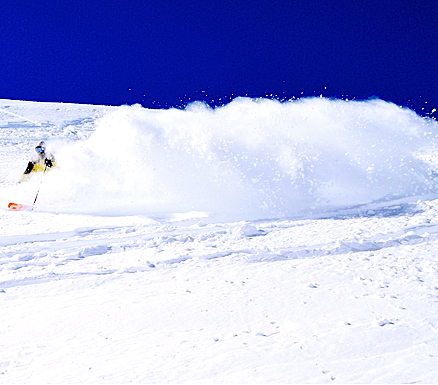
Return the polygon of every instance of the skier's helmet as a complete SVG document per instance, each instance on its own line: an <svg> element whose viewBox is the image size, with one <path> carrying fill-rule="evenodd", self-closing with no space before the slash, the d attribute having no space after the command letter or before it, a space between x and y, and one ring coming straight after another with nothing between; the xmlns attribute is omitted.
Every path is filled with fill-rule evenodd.
<svg viewBox="0 0 438 385"><path fill-rule="evenodd" d="M44 141L41 141L36 147L35 149L37 153L41 153L41 154L45 152L46 146Z"/></svg>

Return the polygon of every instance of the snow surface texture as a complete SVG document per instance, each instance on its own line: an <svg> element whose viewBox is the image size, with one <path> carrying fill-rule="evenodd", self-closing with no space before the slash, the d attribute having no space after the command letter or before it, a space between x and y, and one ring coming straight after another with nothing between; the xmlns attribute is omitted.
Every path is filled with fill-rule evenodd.
<svg viewBox="0 0 438 385"><path fill-rule="evenodd" d="M438 257L437 122L419 117L413 112L379 100L355 102L314 98L285 103L241 98L214 110L200 103L191 104L184 110L149 110L136 106L110 107L0 100L0 131L2 171L0 179L0 383L333 383L432 383L438 379ZM16 184L39 140L45 140L59 162L57 168L26 183ZM7 209L8 201L31 205L39 189L38 201L33 211L14 212Z"/></svg>

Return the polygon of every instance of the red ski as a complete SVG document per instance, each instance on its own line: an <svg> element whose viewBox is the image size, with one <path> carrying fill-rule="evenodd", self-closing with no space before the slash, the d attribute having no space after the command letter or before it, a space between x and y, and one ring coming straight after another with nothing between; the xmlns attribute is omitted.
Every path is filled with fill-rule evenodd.
<svg viewBox="0 0 438 385"><path fill-rule="evenodd" d="M12 202L8 204L8 208L12 210L28 210L32 208L33 207L21 204L13 203Z"/></svg>
<svg viewBox="0 0 438 385"><path fill-rule="evenodd" d="M32 206L23 205L23 204L12 203L12 202L8 204L8 208L12 210L33 210L34 207L41 187L42 182L42 178L41 177L41 181ZM43 177L47 169L47 164L44 169L43 175Z"/></svg>

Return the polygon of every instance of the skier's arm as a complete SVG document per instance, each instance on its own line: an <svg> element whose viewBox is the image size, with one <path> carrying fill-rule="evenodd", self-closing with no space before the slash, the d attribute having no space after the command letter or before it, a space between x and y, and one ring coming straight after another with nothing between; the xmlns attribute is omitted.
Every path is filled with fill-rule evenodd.
<svg viewBox="0 0 438 385"><path fill-rule="evenodd" d="M32 171L34 167L35 163L36 162L29 161L29 162L26 169L22 175L18 183L20 183L29 179L30 175L29 175Z"/></svg>
<svg viewBox="0 0 438 385"><path fill-rule="evenodd" d="M49 156L45 158L44 162L47 167L51 168L56 166L56 162L54 157L53 154L50 154Z"/></svg>
<svg viewBox="0 0 438 385"><path fill-rule="evenodd" d="M30 174L28 173L32 172L33 168L35 164L35 162L29 161L29 162L25 171L23 175Z"/></svg>

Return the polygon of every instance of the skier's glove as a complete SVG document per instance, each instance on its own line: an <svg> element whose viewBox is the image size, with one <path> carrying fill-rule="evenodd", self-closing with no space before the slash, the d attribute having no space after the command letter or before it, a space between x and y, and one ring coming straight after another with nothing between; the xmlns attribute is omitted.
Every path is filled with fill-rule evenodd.
<svg viewBox="0 0 438 385"><path fill-rule="evenodd" d="M45 165L50 168L53 166L52 162L51 160L46 158L45 161Z"/></svg>

